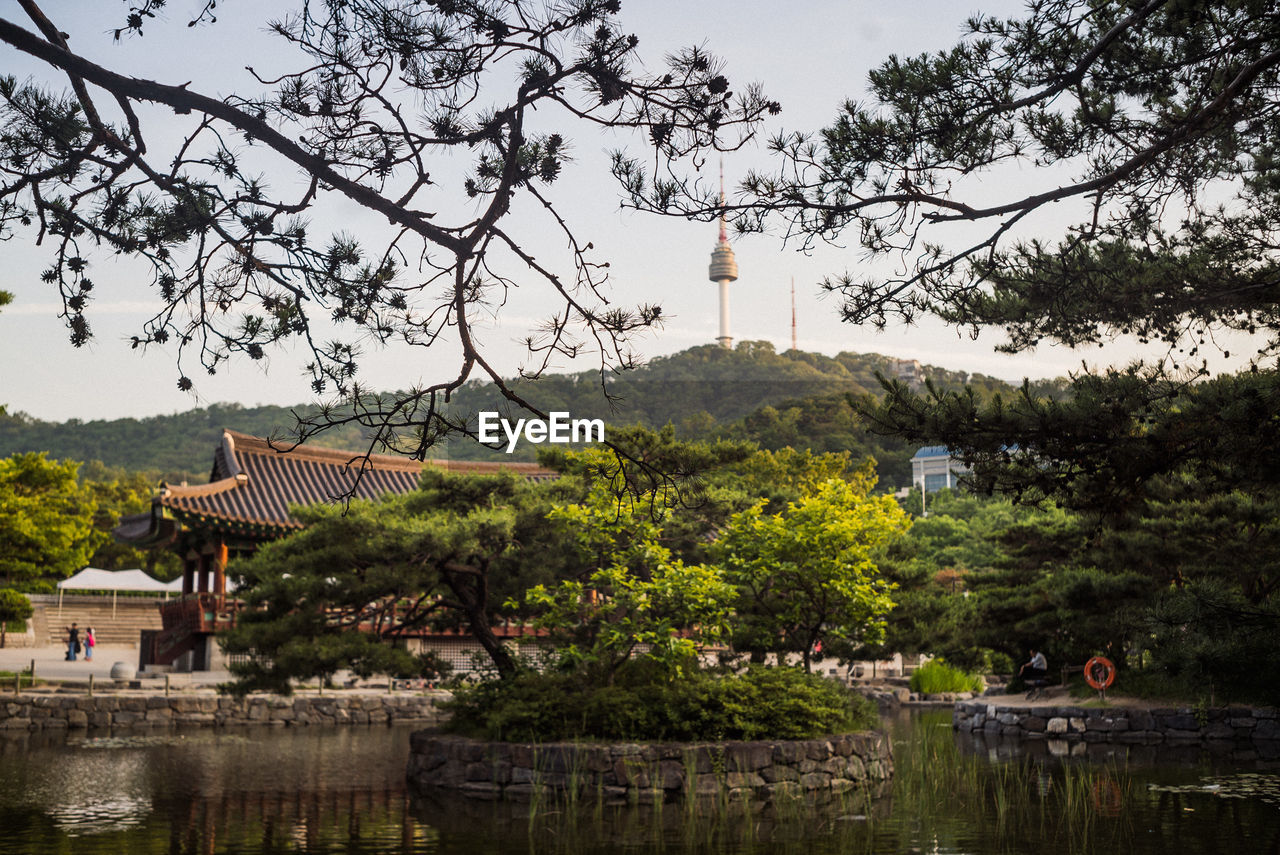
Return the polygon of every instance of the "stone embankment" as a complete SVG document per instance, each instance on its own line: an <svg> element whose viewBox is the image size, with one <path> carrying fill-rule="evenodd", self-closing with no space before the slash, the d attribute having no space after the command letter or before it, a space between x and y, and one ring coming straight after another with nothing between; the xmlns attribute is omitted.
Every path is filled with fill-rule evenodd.
<svg viewBox="0 0 1280 855"><path fill-rule="evenodd" d="M881 708L913 705L924 706L943 706L974 698L975 694L967 692L921 693L911 691L905 687L881 686L859 686L855 685L852 690L877 703Z"/></svg>
<svg viewBox="0 0 1280 855"><path fill-rule="evenodd" d="M59 729L190 726L303 726L388 724L403 722L438 723L437 695L357 694L321 694L289 697L253 695L242 698L225 697L210 693L159 695L126 694L76 695L30 693L16 696L0 696L0 731Z"/></svg>
<svg viewBox="0 0 1280 855"><path fill-rule="evenodd" d="M424 731L412 734L408 776L417 786L453 789L478 798L529 798L538 793L573 789L609 799L650 800L682 795L747 794L769 796L874 787L891 779L893 768L890 741L884 733L870 732L799 741L644 744L552 743L539 744L488 742Z"/></svg>
<svg viewBox="0 0 1280 855"><path fill-rule="evenodd" d="M1170 708L1148 709L1066 706L1026 707L997 705L984 701L958 702L954 707L953 728L966 732L979 732L1032 739L1056 739L1143 744L1225 741L1273 742L1280 739L1280 721L1274 708Z"/></svg>

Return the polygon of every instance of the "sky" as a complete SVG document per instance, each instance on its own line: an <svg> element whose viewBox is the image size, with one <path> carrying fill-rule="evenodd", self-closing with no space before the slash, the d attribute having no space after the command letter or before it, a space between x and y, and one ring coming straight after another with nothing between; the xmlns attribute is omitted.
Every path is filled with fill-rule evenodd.
<svg viewBox="0 0 1280 855"><path fill-rule="evenodd" d="M191 371L194 392L179 391L173 351L131 349L129 339L159 306L139 265L100 254L92 259L96 295L88 315L96 338L80 350L69 345L55 292L38 278L50 257L25 234L0 244L0 285L17 299L0 313L0 405L45 420L96 420L172 413L216 402L289 405L311 400L302 354L285 349L258 363L235 361L211 378ZM843 100L865 97L867 72L889 56L943 49L954 44L969 14L1017 15L1022 4L1005 0L914 0L893 4L868 0L813 0L789 4L756 0L631 0L623 5L621 23L640 37L639 55L654 59L687 44L705 45L723 58L732 84L759 81L784 110L764 131L814 130L832 122ZM1064 375L1083 364L1121 364L1140 353L1126 341L1083 352L1050 347L1014 357L993 352L1001 337L985 333L977 340L935 322L877 331L840 322L837 300L822 295L817 283L828 275L875 270L856 247L821 247L807 254L767 233L733 241L741 278L730 287L733 338L770 340L779 351L790 347L793 279L799 349L827 354L875 352L1014 381ZM570 136L574 161L550 191L574 227L610 262L610 298L622 304L659 303L667 320L661 330L637 338L633 349L647 359L714 341L718 331L717 289L706 275L717 227L623 210L607 172L607 151L628 141L587 135ZM217 24L190 30L183 25L194 2L171 1L169 19L149 23L143 35L114 43L108 31L123 19L124 2L64 0L46 5L55 23L71 35L70 45L109 67L218 96L237 91L260 92L243 66L269 70L281 56L258 3L219 3ZM440 379L457 368L457 354L444 350L371 349L362 363L362 383L372 389L396 389ZM545 291L515 292L481 333L486 351L505 375L524 364L523 338L548 308ZM35 61L0 46L0 73L63 84ZM753 144L723 159L728 182L770 162L763 145ZM526 238L554 258L562 242L543 220L517 213ZM376 233L376 219L336 207L316 214L321 223ZM976 192L997 197L1030 185L1030 176L1014 173L995 176ZM154 111L143 115L157 141L181 130L182 118ZM1053 237L1069 220L1069 211L1057 210L1028 227ZM0 16L25 24L16 1L0 0ZM555 366L562 371L595 367L589 359ZM716 164L705 165L709 181Z"/></svg>

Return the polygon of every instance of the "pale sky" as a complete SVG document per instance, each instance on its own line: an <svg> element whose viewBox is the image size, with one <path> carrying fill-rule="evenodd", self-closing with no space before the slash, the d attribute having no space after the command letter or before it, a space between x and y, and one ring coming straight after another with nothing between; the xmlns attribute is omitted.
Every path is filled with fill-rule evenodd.
<svg viewBox="0 0 1280 855"><path fill-rule="evenodd" d="M293 404L311 399L297 354L277 351L261 363L233 362L212 379L194 368L195 395L179 391L172 353L131 351L128 339L160 304L141 282L140 268L100 254L92 260L96 295L89 314L97 338L79 351L68 344L56 294L38 278L50 255L23 235L0 246L0 285L17 299L0 313L0 404L48 420L142 417L218 402ZM759 80L784 109L766 130L814 130L831 122L845 98L863 98L867 71L892 53L911 54L950 47L969 13L1017 14L1022 4L1003 0L929 0L778 3L774 0L633 0L624 4L621 22L640 37L639 55L655 59L685 44L704 44L727 60L727 74L734 85ZM836 300L820 298L817 281L866 263L858 249L823 248L807 256L782 245L776 236L754 235L734 242L741 277L732 287L732 333L735 340L766 339L782 350L790 346L790 281L795 280L800 349L832 355L841 351L876 352L1015 381L1063 374L1088 363L1127 363L1138 351L1123 343L1081 352L1047 348L1017 358L994 353L995 335L974 341L936 323L879 333L839 322ZM620 210L604 152L626 141L569 130L575 158L551 192L584 241L592 241L611 263L612 297L621 303L659 302L669 320L661 331L635 340L635 349L648 358L714 341L718 325L716 286L706 278L717 227ZM125 4L103 0L63 0L45 5L54 22L71 34L71 46L110 67L213 95L261 91L242 68L270 66L275 41L261 30L261 3L219 3L217 25L193 29L183 26L190 3L171 2L173 21L149 24L145 36L112 43L108 30L123 20ZM372 352L361 365L364 384L389 390L438 380L456 370L457 351L447 349ZM483 338L489 354L505 372L514 372L524 358L522 339L545 305L543 296L516 294ZM0 47L0 73L64 84L36 62ZM762 145L726 157L724 169L730 183L749 168L768 165ZM981 190L995 195L1017 192L1021 176L1014 174ZM1043 216L1037 227L1051 236L1067 222L1061 211ZM0 0L0 16L27 25L14 0ZM535 222L523 235L533 244L556 240ZM161 124L178 120L156 113ZM370 218L358 227L377 228ZM564 369L592 367L588 361Z"/></svg>

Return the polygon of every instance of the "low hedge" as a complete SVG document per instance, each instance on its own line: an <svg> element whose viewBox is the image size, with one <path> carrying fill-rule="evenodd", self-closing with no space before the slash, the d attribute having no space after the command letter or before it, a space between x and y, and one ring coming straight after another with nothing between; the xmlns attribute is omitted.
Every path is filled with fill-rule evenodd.
<svg viewBox="0 0 1280 855"><path fill-rule="evenodd" d="M447 706L452 713L447 730L471 736L502 741L551 741L575 739L686 741L804 739L831 733L865 730L878 723L874 704L833 681L792 668L753 667L741 673L693 672L677 679L656 679L642 667L623 669L609 685L595 685L580 675L526 672L508 680L497 680L459 688Z"/></svg>

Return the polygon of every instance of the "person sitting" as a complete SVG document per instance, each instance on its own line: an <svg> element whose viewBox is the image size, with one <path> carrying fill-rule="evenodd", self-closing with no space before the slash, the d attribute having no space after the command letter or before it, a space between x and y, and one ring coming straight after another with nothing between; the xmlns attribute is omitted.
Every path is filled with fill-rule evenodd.
<svg viewBox="0 0 1280 855"><path fill-rule="evenodd" d="M1031 657L1029 661L1021 666L1018 677L1029 683L1035 680L1043 681L1047 675L1047 662L1042 652L1033 649L1031 652Z"/></svg>

